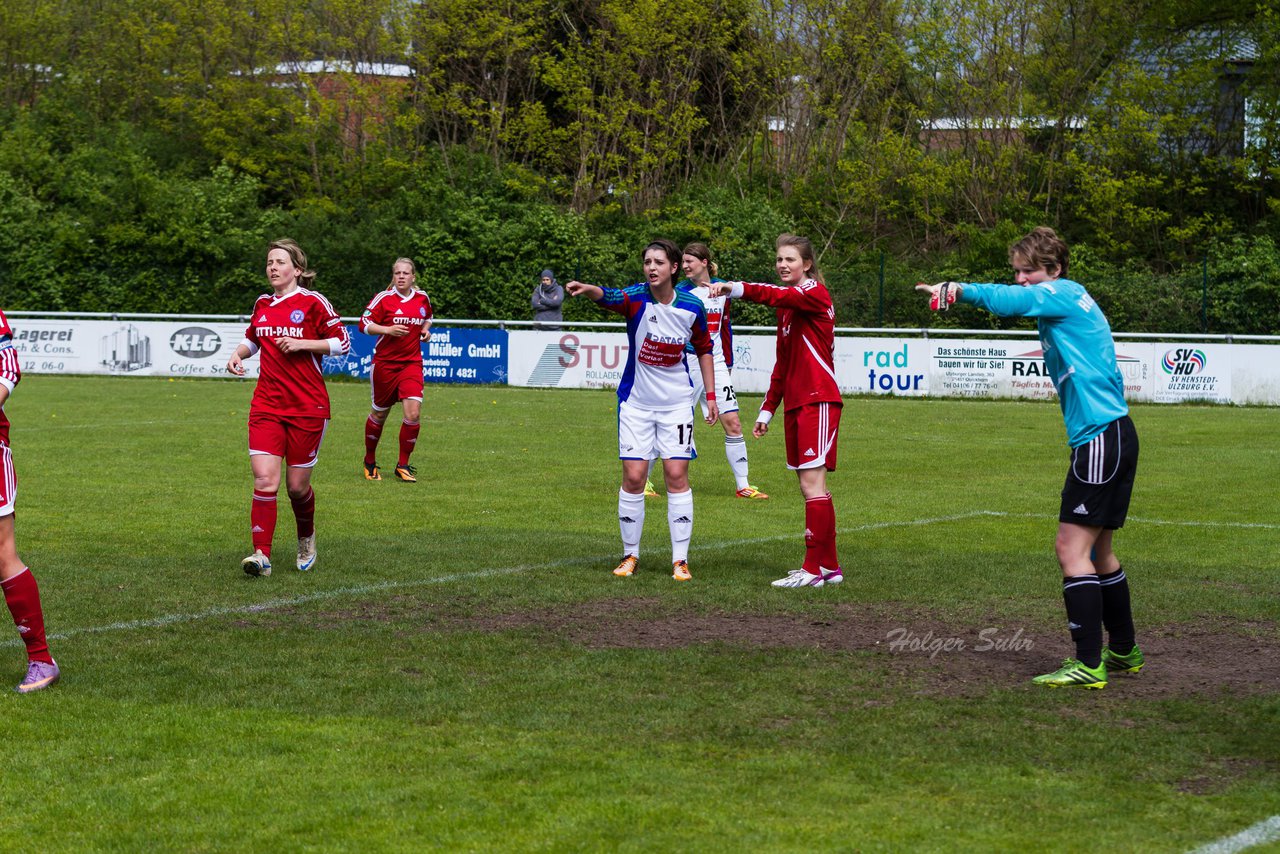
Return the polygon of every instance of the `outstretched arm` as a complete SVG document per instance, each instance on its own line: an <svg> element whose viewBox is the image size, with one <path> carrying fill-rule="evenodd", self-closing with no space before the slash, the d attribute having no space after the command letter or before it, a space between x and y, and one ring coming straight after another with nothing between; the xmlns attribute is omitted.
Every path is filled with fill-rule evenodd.
<svg viewBox="0 0 1280 854"><path fill-rule="evenodd" d="M598 286L580 282L575 280L567 283L565 287L569 294L572 296L586 295L590 300L598 302L604 296L604 289Z"/></svg>
<svg viewBox="0 0 1280 854"><path fill-rule="evenodd" d="M822 313L831 311L832 303L829 291L821 283L811 279L798 286L788 287L767 284L740 282L723 282L713 283L710 287L710 293L714 296L726 295L735 299L743 299L780 308L789 308L805 312Z"/></svg>
<svg viewBox="0 0 1280 854"><path fill-rule="evenodd" d="M999 284L943 282L934 285L918 284L915 289L930 294L930 307L935 310L945 310L941 303L944 298L948 303L959 302L975 305L1001 317L1065 317L1083 307L1078 300L1080 295L1051 281L1033 286Z"/></svg>

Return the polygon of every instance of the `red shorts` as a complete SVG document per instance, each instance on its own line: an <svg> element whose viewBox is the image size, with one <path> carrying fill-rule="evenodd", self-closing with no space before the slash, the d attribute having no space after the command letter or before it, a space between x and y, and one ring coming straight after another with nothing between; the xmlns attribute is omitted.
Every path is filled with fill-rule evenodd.
<svg viewBox="0 0 1280 854"><path fill-rule="evenodd" d="M787 465L792 470L816 468L823 465L828 471L835 471L837 460L837 437L842 408L840 403L824 402L806 405L785 412L784 423Z"/></svg>
<svg viewBox="0 0 1280 854"><path fill-rule="evenodd" d="M385 411L398 401L407 400L422 401L424 388L423 366L421 360L409 362L374 363L371 373L372 396L372 406L374 410Z"/></svg>
<svg viewBox="0 0 1280 854"><path fill-rule="evenodd" d="M10 448L7 441L0 441L0 517L11 515L15 512L16 492L16 475L12 460Z"/></svg>
<svg viewBox="0 0 1280 854"><path fill-rule="evenodd" d="M289 466L300 467L312 467L316 462L329 419L304 416L284 416L251 412L248 423L249 455L270 455L284 458Z"/></svg>

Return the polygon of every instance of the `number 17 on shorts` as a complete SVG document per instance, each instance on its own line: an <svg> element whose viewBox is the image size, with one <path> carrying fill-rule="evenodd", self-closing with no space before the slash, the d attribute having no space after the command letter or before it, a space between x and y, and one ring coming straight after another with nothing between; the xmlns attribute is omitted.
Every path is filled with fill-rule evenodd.
<svg viewBox="0 0 1280 854"><path fill-rule="evenodd" d="M691 407L668 411L654 411L642 409L624 402L619 405L618 417L619 459L696 459Z"/></svg>

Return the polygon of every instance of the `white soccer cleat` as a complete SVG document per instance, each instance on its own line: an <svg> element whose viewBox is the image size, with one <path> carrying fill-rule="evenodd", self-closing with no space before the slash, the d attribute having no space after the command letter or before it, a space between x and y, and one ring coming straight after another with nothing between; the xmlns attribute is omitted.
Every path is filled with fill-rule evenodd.
<svg viewBox="0 0 1280 854"><path fill-rule="evenodd" d="M772 586L782 588L817 587L822 587L824 583L823 576L812 574L803 569L797 569L789 572L787 576L772 582Z"/></svg>
<svg viewBox="0 0 1280 854"><path fill-rule="evenodd" d="M832 570L828 570L822 567L822 576L824 585L837 584L842 583L843 579L842 569L838 568Z"/></svg>
<svg viewBox="0 0 1280 854"><path fill-rule="evenodd" d="M309 571L315 564L317 556L315 544L316 537L314 533L306 537L299 537L298 542L297 561L296 566L299 571Z"/></svg>
<svg viewBox="0 0 1280 854"><path fill-rule="evenodd" d="M265 577L271 575L271 563L265 554L259 549L253 554L247 557L242 560L242 567L246 573L252 576Z"/></svg>

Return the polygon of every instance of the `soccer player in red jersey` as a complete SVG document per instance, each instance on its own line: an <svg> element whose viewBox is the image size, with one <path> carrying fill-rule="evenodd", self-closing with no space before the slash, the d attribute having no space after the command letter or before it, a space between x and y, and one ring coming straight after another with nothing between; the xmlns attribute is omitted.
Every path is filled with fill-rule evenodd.
<svg viewBox="0 0 1280 854"><path fill-rule="evenodd" d="M350 343L346 329L326 298L307 287L315 279L302 250L291 238L271 242L265 270L273 291L258 298L246 336L226 364L230 374L245 375L243 360L260 352L260 373L250 407L248 425L249 450L254 486L251 514L253 554L241 561L245 572L253 576L271 575L270 555L277 514L276 498L280 483L282 459L287 466L286 485L296 519L298 541L297 568L305 572L315 566L315 496L310 480L330 414L329 400L322 373L323 356L346 354Z"/></svg>
<svg viewBox="0 0 1280 854"><path fill-rule="evenodd" d="M6 317L0 311L0 589L27 651L28 667L26 676L16 688L19 693L30 693L50 686L59 679L60 671L48 649L39 590L34 576L17 554L15 542L15 521L16 479L9 443L9 421L3 410L3 406L22 377L18 355L12 344L12 330Z"/></svg>
<svg viewBox="0 0 1280 854"><path fill-rule="evenodd" d="M365 310L359 322L360 331L381 337L375 346L371 382L372 409L365 425L365 444L364 473L367 480L381 480L380 470L376 462L376 450L391 406L399 400L403 404L403 419L399 435L399 455L394 475L403 482L416 483L416 469L408 463L419 436L424 383L420 342L429 341L433 312L428 295L415 287L416 269L413 260L399 257L393 265L391 285L374 297Z"/></svg>
<svg viewBox="0 0 1280 854"><path fill-rule="evenodd" d="M724 295L777 307L776 361L766 397L752 434L758 438L764 436L779 404L785 402L784 430L788 468L796 471L805 501L805 558L802 566L772 583L775 587L818 587L843 581L836 549L836 523L832 497L826 486L826 471L835 471L837 460L837 435L843 405L834 370L834 338L835 312L830 294L821 282L810 240L785 233L777 239L776 267L782 286L736 282L711 283L711 295Z"/></svg>

